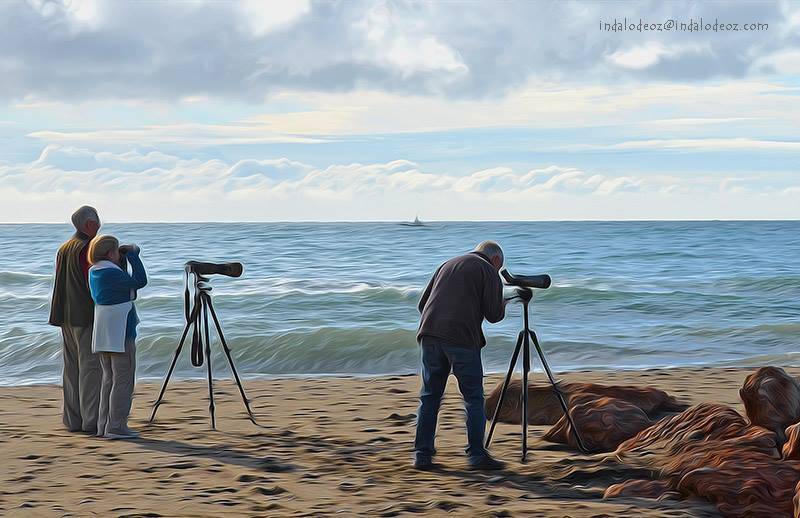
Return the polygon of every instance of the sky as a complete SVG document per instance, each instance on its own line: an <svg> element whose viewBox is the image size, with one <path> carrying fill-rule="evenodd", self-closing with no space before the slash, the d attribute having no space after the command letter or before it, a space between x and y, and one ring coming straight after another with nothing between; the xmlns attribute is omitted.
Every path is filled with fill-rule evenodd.
<svg viewBox="0 0 800 518"><path fill-rule="evenodd" d="M800 1L725 2L367 1L179 1L21 0L0 2L0 222L67 222L76 206L94 204L105 221L313 221L481 220L800 219ZM710 27L687 30L701 19ZM609 30L617 20L626 30Z"/></svg>

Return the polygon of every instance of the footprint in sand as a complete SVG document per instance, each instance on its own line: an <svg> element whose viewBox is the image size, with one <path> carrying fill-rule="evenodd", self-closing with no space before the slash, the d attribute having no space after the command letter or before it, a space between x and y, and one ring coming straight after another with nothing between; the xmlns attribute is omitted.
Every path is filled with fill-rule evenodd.
<svg viewBox="0 0 800 518"><path fill-rule="evenodd" d="M236 481L238 482L249 483L258 481L262 479L262 477L250 474L241 474L236 477Z"/></svg>
<svg viewBox="0 0 800 518"><path fill-rule="evenodd" d="M261 460L260 467L264 470L270 472L289 472L297 470L297 466L293 464L283 462L278 459L271 457L266 457Z"/></svg>
<svg viewBox="0 0 800 518"><path fill-rule="evenodd" d="M359 486L351 482L341 482L338 486L338 487L341 491L354 493L360 491L361 489Z"/></svg>
<svg viewBox="0 0 800 518"><path fill-rule="evenodd" d="M392 421L397 425L410 423L416 419L416 414L411 413L403 415L396 413L392 413L385 419Z"/></svg>
<svg viewBox="0 0 800 518"><path fill-rule="evenodd" d="M503 504L509 501L509 498L504 496L491 494L486 497L485 501L486 501L487 505L494 505Z"/></svg>
<svg viewBox="0 0 800 518"><path fill-rule="evenodd" d="M252 492L268 496L273 496L285 493L287 493L287 490L278 485L270 487L258 486L254 487L251 491Z"/></svg>

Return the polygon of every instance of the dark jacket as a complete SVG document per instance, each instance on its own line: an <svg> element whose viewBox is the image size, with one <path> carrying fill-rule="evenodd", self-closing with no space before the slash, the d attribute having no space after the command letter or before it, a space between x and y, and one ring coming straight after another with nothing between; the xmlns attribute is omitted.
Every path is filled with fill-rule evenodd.
<svg viewBox="0 0 800 518"><path fill-rule="evenodd" d="M498 322L504 318L503 286L498 273L489 261L483 254L473 252L452 259L441 265L434 274L423 293L418 306L421 316L417 338L419 342L424 337L440 340L450 345L469 347L483 347L486 343L482 330L483 318L492 323Z"/></svg>
<svg viewBox="0 0 800 518"><path fill-rule="evenodd" d="M71 239L64 243L59 249L57 254L54 284L49 320L49 324L56 326L68 325L78 327L92 327L94 317L94 305L90 294L86 269L84 264L86 249L90 240L86 235L76 232Z"/></svg>

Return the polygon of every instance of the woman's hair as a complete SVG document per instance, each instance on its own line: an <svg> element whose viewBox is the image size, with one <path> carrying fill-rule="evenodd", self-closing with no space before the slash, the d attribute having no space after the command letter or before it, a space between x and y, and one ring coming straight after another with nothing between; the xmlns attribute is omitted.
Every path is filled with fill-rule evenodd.
<svg viewBox="0 0 800 518"><path fill-rule="evenodd" d="M91 264L95 264L100 261L108 258L111 251L119 248L119 243L118 239L110 235L98 235L91 240L89 244L87 256L88 260Z"/></svg>

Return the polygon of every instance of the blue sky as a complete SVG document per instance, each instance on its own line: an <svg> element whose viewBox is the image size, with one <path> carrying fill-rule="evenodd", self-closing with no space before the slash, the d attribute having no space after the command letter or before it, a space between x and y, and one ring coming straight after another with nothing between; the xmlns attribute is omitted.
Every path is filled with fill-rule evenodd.
<svg viewBox="0 0 800 518"><path fill-rule="evenodd" d="M65 222L74 207L89 202L111 221L284 220L390 220L414 218L463 220L680 219L797 219L800 215L800 137L800 4L776 1L739 2L735 12L720 2L312 2L308 1L174 2L58 1L0 2L0 189L0 222ZM624 18L654 23L700 19L731 23L764 23L769 27L758 31L601 31L600 23Z"/></svg>

